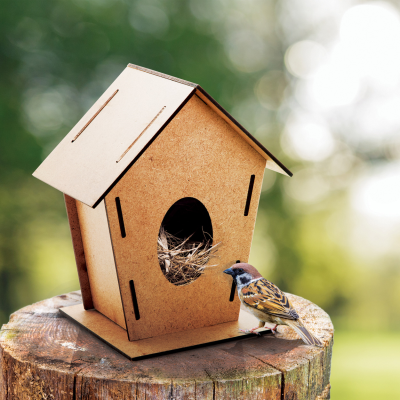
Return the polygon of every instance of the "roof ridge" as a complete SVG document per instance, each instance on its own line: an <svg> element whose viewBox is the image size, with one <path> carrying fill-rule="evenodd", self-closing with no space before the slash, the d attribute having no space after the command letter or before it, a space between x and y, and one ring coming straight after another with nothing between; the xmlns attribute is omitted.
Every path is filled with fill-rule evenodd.
<svg viewBox="0 0 400 400"><path fill-rule="evenodd" d="M226 110L210 95L198 84L194 83L171 76L166 74L133 64L129 63L128 67L135 69L160 77L195 88L197 92L201 93L216 107L235 125L259 148L289 176L293 175L291 171L282 163L268 150L246 129Z"/></svg>
<svg viewBox="0 0 400 400"><path fill-rule="evenodd" d="M199 85L195 83L191 82L181 79L156 71L143 67L134 64L128 63L128 67L135 69L152 74L169 80L174 81L178 83L185 84L185 85L197 88Z"/></svg>

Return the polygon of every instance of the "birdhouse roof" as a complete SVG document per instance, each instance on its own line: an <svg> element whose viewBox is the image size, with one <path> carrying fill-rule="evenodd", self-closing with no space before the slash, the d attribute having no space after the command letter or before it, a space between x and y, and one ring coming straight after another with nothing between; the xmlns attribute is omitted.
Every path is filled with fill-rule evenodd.
<svg viewBox="0 0 400 400"><path fill-rule="evenodd" d="M199 85L131 64L126 68L43 162L33 174L37 178L76 199L92 207L96 207L130 167L140 156L194 94L204 101L258 152L267 160L266 167L277 172L290 176L293 174L226 111L206 92Z"/></svg>

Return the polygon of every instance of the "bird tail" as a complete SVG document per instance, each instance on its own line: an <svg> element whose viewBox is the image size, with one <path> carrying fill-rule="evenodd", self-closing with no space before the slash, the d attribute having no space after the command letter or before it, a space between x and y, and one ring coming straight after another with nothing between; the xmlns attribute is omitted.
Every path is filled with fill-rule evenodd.
<svg viewBox="0 0 400 400"><path fill-rule="evenodd" d="M301 338L305 343L309 345L313 345L322 347L323 346L322 342L307 330L300 320L286 320L285 322L298 333Z"/></svg>

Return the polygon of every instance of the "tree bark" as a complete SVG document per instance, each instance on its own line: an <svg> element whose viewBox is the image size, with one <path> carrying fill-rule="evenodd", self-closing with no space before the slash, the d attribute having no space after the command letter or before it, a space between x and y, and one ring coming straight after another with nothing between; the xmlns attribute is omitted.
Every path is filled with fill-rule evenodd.
<svg viewBox="0 0 400 400"><path fill-rule="evenodd" d="M11 315L9 323L3 326L0 332L0 400L35 399L124 399L128 400L193 399L249 399L254 400L263 399L290 400L329 399L330 386L329 382L333 340L333 326L329 317L324 311L309 301L293 295L288 296L306 326L326 344L324 348L306 346L290 328L278 327L278 335L266 334L260 337L251 337L137 361L130 361L77 325L60 315L59 308L83 302L79 291L42 301L24 308Z"/></svg>

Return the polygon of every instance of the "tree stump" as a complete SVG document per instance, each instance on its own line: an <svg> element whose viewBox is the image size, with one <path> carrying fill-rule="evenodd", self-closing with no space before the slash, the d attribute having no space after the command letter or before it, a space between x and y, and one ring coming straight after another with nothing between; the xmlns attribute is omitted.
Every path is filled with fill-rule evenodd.
<svg viewBox="0 0 400 400"><path fill-rule="evenodd" d="M333 339L333 326L329 317L324 311L309 301L293 295L288 296L307 327L326 343L324 348L306 346L290 328L279 327L277 337L267 333L261 336L250 335L245 338L137 361L129 360L71 321L61 316L58 308L75 304L82 301L80 292L71 292L28 306L12 314L9 323L3 326L0 332L0 400L33 399L155 399L252 399L298 399L329 399L330 386L329 382Z"/></svg>

